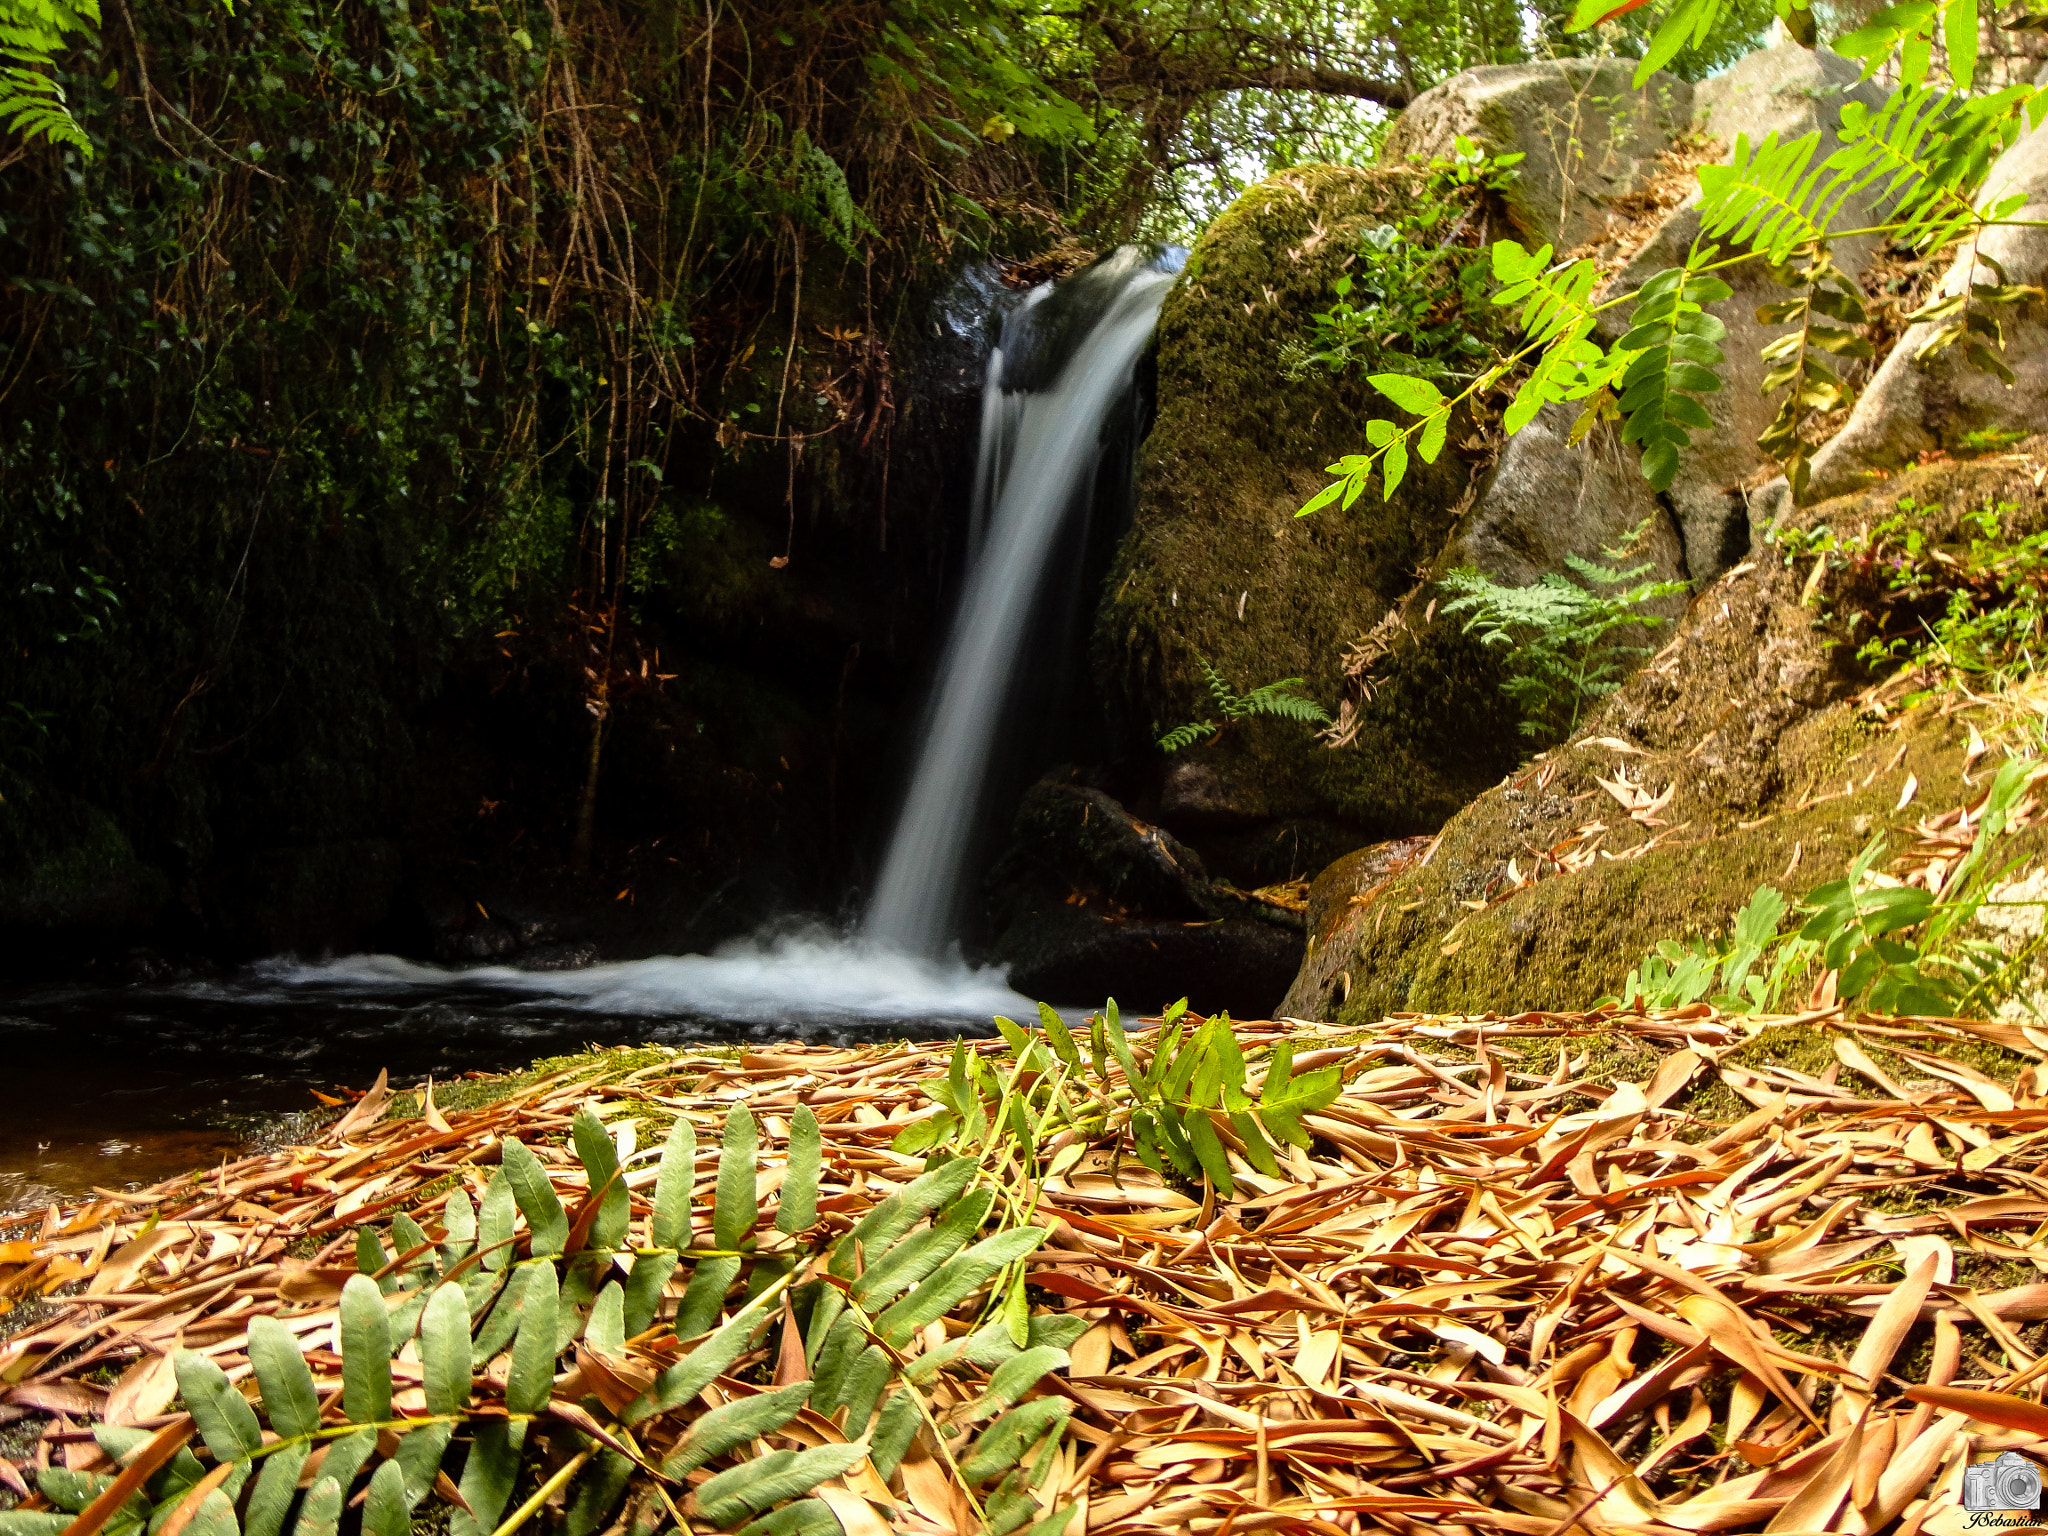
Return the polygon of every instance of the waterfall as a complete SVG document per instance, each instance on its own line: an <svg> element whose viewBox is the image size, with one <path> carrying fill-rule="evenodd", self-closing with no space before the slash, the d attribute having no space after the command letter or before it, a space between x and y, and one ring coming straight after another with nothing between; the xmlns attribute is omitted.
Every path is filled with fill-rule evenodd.
<svg viewBox="0 0 2048 1536"><path fill-rule="evenodd" d="M938 957L956 935L955 921L980 803L998 731L1016 691L1027 633L1062 526L1092 485L1106 419L1128 386L1174 272L1154 254L1128 246L1066 283L1041 285L1005 318L1000 344L991 351L984 393L969 571L942 664L906 800L893 832L863 931L871 945L913 955Z"/></svg>

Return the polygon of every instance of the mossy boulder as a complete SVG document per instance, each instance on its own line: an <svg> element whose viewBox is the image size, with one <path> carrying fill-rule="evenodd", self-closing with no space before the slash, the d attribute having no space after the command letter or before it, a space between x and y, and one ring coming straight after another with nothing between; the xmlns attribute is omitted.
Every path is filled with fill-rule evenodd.
<svg viewBox="0 0 2048 1536"><path fill-rule="evenodd" d="M1205 231L1163 308L1157 335L1157 418L1140 457L1136 513L1106 582L1093 640L1096 674L1125 740L1133 745L1215 710L1200 667L1206 659L1239 691L1295 675L1329 708L1344 689L1345 648L1392 613L1442 547L1470 487L1472 469L1458 446L1471 429L1463 425L1436 465L1416 464L1391 502L1374 491L1348 509L1297 519L1296 510L1328 481L1323 466L1362 443L1366 419L1386 410L1362 377L1313 368L1289 378L1281 348L1309 337L1312 315L1331 305L1333 281L1354 262L1361 230L1392 220L1416 186L1412 171L1309 166L1280 174L1251 189ZM1299 721L1248 719L1182 756L1215 776L1205 802L1243 820L1318 818L1348 826L1359 842L1435 826L1516 759L1514 718L1498 695L1495 668L1449 624L1422 637L1402 674L1369 703L1359 748L1330 751Z"/></svg>
<svg viewBox="0 0 2048 1536"><path fill-rule="evenodd" d="M1982 790L1964 779L1970 723L1934 708L1881 721L1854 700L1869 679L1852 659L1856 642L1888 600L1882 571L1854 561L1815 573L1759 543L1749 559L1696 599L1672 643L1609 699L1573 741L1518 767L1451 820L1429 853L1358 901L1325 899L1303 968L1281 1009L1289 1015L1367 1021L1399 1009L1468 1014L1506 1008L1580 1009L1613 992L1656 940L1721 931L1761 883L1795 896L1836 877L1872 836L1888 832L1893 845L1928 812L1966 803ZM2048 500L2023 454L1921 467L1870 491L1798 512L1793 525L1853 530L1902 513L1936 545L1957 538L1965 515L1995 506L2006 538L2048 528ZM1918 786L1909 804L1900 803L1909 775Z"/></svg>

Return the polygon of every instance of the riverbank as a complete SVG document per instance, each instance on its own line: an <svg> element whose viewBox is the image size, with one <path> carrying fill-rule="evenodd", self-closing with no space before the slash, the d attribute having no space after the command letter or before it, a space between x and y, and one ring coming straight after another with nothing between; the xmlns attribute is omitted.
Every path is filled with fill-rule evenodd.
<svg viewBox="0 0 2048 1536"><path fill-rule="evenodd" d="M2044 1254L2031 1240L2048 1216L2048 1035L2015 1025L1841 1018L1732 1019L1698 1008L1658 1017L1391 1018L1371 1029L1239 1022L1233 1032L1090 1029L962 1045L606 1050L412 1095L379 1086L302 1144L45 1213L0 1235L0 1479L19 1501L6 1536L130 1529L152 1507L172 1525L276 1534L298 1499L297 1532L334 1529L318 1468L342 1468L336 1498L381 1455L361 1520L378 1534L419 1518L503 1536L537 1518L573 1536L609 1531L916 1532L1356 1531L1637 1529L1962 1530L1961 1470L1975 1453L2043 1448ZM366 1293L397 1351L380 1399L362 1370ZM294 1474L247 1474L277 1456Z"/></svg>

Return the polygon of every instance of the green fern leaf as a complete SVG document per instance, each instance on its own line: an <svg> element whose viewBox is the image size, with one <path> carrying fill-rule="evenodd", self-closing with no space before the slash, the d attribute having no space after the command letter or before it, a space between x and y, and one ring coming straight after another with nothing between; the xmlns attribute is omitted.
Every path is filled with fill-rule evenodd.
<svg viewBox="0 0 2048 1536"><path fill-rule="evenodd" d="M843 1536L843 1529L837 1516L824 1500L806 1499L788 1505L742 1527L736 1536Z"/></svg>
<svg viewBox="0 0 2048 1536"><path fill-rule="evenodd" d="M768 1315L758 1312L736 1317L700 1343L691 1353L663 1371L646 1393L631 1406L623 1417L629 1425L689 1403L751 1345L752 1339L768 1324Z"/></svg>
<svg viewBox="0 0 2048 1536"><path fill-rule="evenodd" d="M460 1284L447 1283L434 1290L421 1319L420 1347L427 1412L437 1415L459 1414L468 1404L471 1381L471 1334L467 1301Z"/></svg>
<svg viewBox="0 0 2048 1536"><path fill-rule="evenodd" d="M685 1117L678 1115L666 1140L658 1168L654 1192L650 1238L656 1248L679 1249L688 1246L690 1235L690 1207L693 1193L696 1144L695 1128Z"/></svg>
<svg viewBox="0 0 2048 1536"><path fill-rule="evenodd" d="M1005 1267L1035 1250L1045 1237L1044 1229L1026 1227L1006 1230L980 1242L944 1263L909 1295L891 1307L876 1320L876 1333L890 1346L900 1348L920 1329L943 1315Z"/></svg>
<svg viewBox="0 0 2048 1536"><path fill-rule="evenodd" d="M716 1475L695 1489L694 1500L703 1518L722 1528L815 1488L828 1479L843 1474L868 1453L866 1444L822 1445L801 1451L775 1451Z"/></svg>
<svg viewBox="0 0 2048 1536"><path fill-rule="evenodd" d="M1047 1397L1033 1400L1003 1414L985 1429L959 1463L961 1477L971 1485L985 1483L1006 1473L1030 1450L1049 1434L1055 1434L1062 1428L1071 1411L1069 1405L1060 1398Z"/></svg>
<svg viewBox="0 0 2048 1536"><path fill-rule="evenodd" d="M214 1361L189 1349L175 1352L173 1362L178 1388L207 1447L217 1461L225 1462L247 1457L262 1446L262 1428L253 1409Z"/></svg>
<svg viewBox="0 0 2048 1536"><path fill-rule="evenodd" d="M360 1424L380 1423L390 1419L391 1367L390 1317L381 1292L366 1276L351 1276L344 1288L340 1303L344 1390L344 1409L350 1422Z"/></svg>
<svg viewBox="0 0 2048 1536"><path fill-rule="evenodd" d="M482 1253L481 1266L488 1271L503 1271L512 1261L512 1241L515 1229L517 1207L510 1180L501 1162L488 1184L478 1215L477 1242Z"/></svg>
<svg viewBox="0 0 2048 1536"><path fill-rule="evenodd" d="M1160 738L1158 744L1164 752L1175 752L1193 744L1205 734L1213 733L1217 728L1216 722L1203 720L1184 724L1170 731Z"/></svg>
<svg viewBox="0 0 2048 1536"><path fill-rule="evenodd" d="M396 1461L386 1461L371 1479L363 1510L362 1529L364 1536L410 1536L412 1510L405 1499L405 1477Z"/></svg>
<svg viewBox="0 0 2048 1536"><path fill-rule="evenodd" d="M734 1103L726 1118L713 1215L714 1247L734 1251L753 1230L759 1218L756 1178L759 1127L744 1103Z"/></svg>
<svg viewBox="0 0 2048 1536"><path fill-rule="evenodd" d="M994 1191L983 1187L966 1195L927 1231L899 1241L883 1254L871 1258L863 1273L853 1284L853 1299L872 1312L924 1278L961 1249L981 1227L994 1200Z"/></svg>
<svg viewBox="0 0 2048 1536"><path fill-rule="evenodd" d="M506 1391L506 1407L514 1414L529 1415L543 1411L549 1399L553 1382L558 1332L558 1282L553 1265L542 1260L524 1265L514 1283L521 1287L520 1323L515 1340Z"/></svg>
<svg viewBox="0 0 2048 1536"><path fill-rule="evenodd" d="M249 1358L260 1387L265 1411L276 1434L286 1439L310 1437L319 1430L320 1413L314 1381L290 1329L273 1316L252 1319L247 1330Z"/></svg>
<svg viewBox="0 0 2048 1536"><path fill-rule="evenodd" d="M789 1234L805 1231L816 1222L816 1204L821 1161L821 1134L815 1115L808 1106L799 1106L790 1122L785 1175L779 1194L776 1230Z"/></svg>
<svg viewBox="0 0 2048 1536"><path fill-rule="evenodd" d="M287 1443L265 1458L249 1501L243 1536L279 1536L297 1493L297 1479L311 1451L310 1442Z"/></svg>
<svg viewBox="0 0 2048 1536"><path fill-rule="evenodd" d="M502 1164L520 1211L526 1218L530 1233L530 1252L536 1258L562 1254L569 1232L568 1218L539 1158L525 1143L515 1138L509 1138L502 1143Z"/></svg>
<svg viewBox="0 0 2048 1536"><path fill-rule="evenodd" d="M302 1502L298 1519L293 1529L293 1536L337 1536L344 1499L342 1486L333 1477L324 1475L315 1480Z"/></svg>
<svg viewBox="0 0 2048 1536"><path fill-rule="evenodd" d="M616 1249L624 1243L630 1218L630 1197L618 1162L617 1147L602 1123L587 1105L580 1107L572 1122L572 1139L587 1176L589 1190L599 1201L599 1212L589 1231L589 1246L605 1253Z"/></svg>
<svg viewBox="0 0 2048 1536"><path fill-rule="evenodd" d="M476 1424L458 1490L469 1508L456 1507L449 1513L450 1536L487 1536L494 1530L516 1486L520 1457L526 1426L522 1423L487 1420Z"/></svg>
<svg viewBox="0 0 2048 1536"><path fill-rule="evenodd" d="M70 113L63 89L55 79L32 68L0 65L0 124L30 142L40 139L73 147L88 161L95 157L94 145ZM35 56L22 51L16 55L35 61Z"/></svg>
<svg viewBox="0 0 2048 1536"><path fill-rule="evenodd" d="M1727 334L1723 321L1703 311L1702 305L1731 296L1731 288L1718 278L1690 273L1687 268L1672 268L1656 275L1642 287L1629 330L1615 348L1635 355L1620 378L1619 408L1626 417L1621 440L1642 447L1640 472L1658 492L1669 488L1679 462L1679 450L1690 445L1689 429L1709 429L1714 422L1696 396L1721 389L1722 382L1715 370L1725 360L1716 343Z"/></svg>
<svg viewBox="0 0 2048 1536"><path fill-rule="evenodd" d="M625 1289L623 1326L626 1337L636 1337L653 1324L669 1281L680 1261L674 1252L644 1252L635 1256Z"/></svg>
<svg viewBox="0 0 2048 1536"><path fill-rule="evenodd" d="M678 1481L708 1462L776 1431L803 1409L812 1389L812 1383L800 1382L778 1390L735 1400L705 1413L692 1423L687 1434L662 1464L662 1476Z"/></svg>

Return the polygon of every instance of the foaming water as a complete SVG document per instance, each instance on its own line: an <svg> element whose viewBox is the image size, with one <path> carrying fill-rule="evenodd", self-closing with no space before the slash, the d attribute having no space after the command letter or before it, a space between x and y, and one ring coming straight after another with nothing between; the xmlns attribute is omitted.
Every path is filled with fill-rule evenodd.
<svg viewBox="0 0 2048 1536"><path fill-rule="evenodd" d="M811 930L732 942L713 952L602 964L576 971L530 972L502 966L453 970L387 955L356 956L314 963L275 960L252 968L250 982L284 989L403 994L418 991L496 994L506 1003L614 1014L716 1019L763 1025L953 1021L975 1033L988 1032L992 1016L1033 1010L1034 1004L1008 987L1002 969L970 967L957 958L934 960Z"/></svg>

